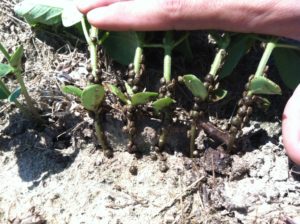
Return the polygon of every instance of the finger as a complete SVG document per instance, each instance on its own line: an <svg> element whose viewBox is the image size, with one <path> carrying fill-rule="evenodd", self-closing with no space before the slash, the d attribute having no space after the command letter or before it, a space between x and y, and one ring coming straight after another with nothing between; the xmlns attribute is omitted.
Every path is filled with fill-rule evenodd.
<svg viewBox="0 0 300 224"><path fill-rule="evenodd" d="M286 152L290 158L291 160L300 165L300 85L299 85L294 92L292 96L289 100L284 110L282 121L282 126L283 142Z"/></svg>
<svg viewBox="0 0 300 224"><path fill-rule="evenodd" d="M97 7L101 7L109 5L120 1L127 1L125 0L78 0L77 2L77 6L79 10L80 11L84 14L85 14L91 10L97 8Z"/></svg>
<svg viewBox="0 0 300 224"><path fill-rule="evenodd" d="M178 0L135 0L131 1L122 1L102 7L96 8L90 11L87 15L89 22L96 27L107 30L117 30L122 31L127 30L144 31L159 30L186 29L213 28L205 12L199 14L195 8L200 8L203 1L193 0L188 1Z"/></svg>

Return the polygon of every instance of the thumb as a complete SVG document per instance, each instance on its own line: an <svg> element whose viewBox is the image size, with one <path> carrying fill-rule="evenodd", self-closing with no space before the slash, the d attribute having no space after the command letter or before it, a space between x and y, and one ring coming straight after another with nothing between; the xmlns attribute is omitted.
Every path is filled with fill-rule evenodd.
<svg viewBox="0 0 300 224"><path fill-rule="evenodd" d="M299 165L300 165L300 85L298 85L290 99L288 101L286 105L283 113L282 122L282 127L283 143L287 154L293 162L294 162Z"/></svg>

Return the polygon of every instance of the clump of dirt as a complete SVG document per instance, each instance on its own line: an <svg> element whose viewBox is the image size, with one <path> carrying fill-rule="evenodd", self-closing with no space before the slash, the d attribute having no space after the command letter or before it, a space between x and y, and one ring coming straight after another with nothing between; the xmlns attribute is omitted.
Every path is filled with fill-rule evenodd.
<svg viewBox="0 0 300 224"><path fill-rule="evenodd" d="M152 223L286 223L297 218L300 212L300 203L296 167L290 164L284 152L281 140L281 124L278 118L283 108L286 98L275 98L280 108L270 111L267 117L261 112L256 112L248 127L243 128L244 136L239 147L234 154L228 154L222 147L210 148L211 140L201 131L196 144L204 148L200 158L188 158L188 139L186 135L187 127L179 123L170 130L167 150L156 161L149 149L157 139L157 133L160 126L159 121L145 116L139 116L137 141L143 157L139 158L126 152L127 136L121 131L123 124L122 115L116 108L106 113L103 122L109 145L114 149L114 157L110 159L106 158L97 143L93 126L93 120L75 98L62 94L60 86L67 83L85 86L87 58L87 52L61 40L53 42L49 35L57 35L50 32L45 35L36 35L27 24L15 17L12 10L14 1L2 1L0 5L0 40L11 52L21 43L25 48L24 77L30 92L48 125L43 128L38 128L12 105L0 101L0 181L0 223L7 223ZM215 106L209 107L210 121L226 124L240 95L243 84L235 83L233 87L228 80L223 82L232 93L228 100ZM205 57L210 57L211 48L205 47L201 53L196 55L190 69L203 72L207 70L207 66L198 63ZM109 61L109 74L119 74L120 67ZM185 70L179 56L174 73L179 74ZM149 64L147 68L157 76L160 72L157 67ZM14 78L4 80L11 88L16 85ZM250 74L241 67L237 68L239 73ZM153 56L153 52L149 52L146 58ZM48 41L40 38L48 36Z"/></svg>

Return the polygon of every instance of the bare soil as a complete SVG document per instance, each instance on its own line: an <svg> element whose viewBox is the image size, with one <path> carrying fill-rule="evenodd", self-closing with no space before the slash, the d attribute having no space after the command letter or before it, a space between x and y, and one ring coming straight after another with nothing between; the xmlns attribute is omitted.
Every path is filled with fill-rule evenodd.
<svg viewBox="0 0 300 224"><path fill-rule="evenodd" d="M117 110L107 112L103 124L115 157L107 159L96 143L92 119L75 98L63 94L59 89L62 84L69 83L84 86L84 78L88 73L86 69L88 54L80 40L75 44L60 34L45 30L33 30L13 13L14 1L5 0L0 2L0 42L12 52L20 43L25 47L24 78L28 88L47 124L44 128L38 128L12 104L0 101L0 223L27 224L50 223L105 223L120 224L151 223L300 223L300 188L297 167L289 161L283 149L281 133L281 114L290 91L285 91L285 96L272 98L273 105L267 113L259 110L253 116L249 126L243 129L244 136L242 143L233 155L215 153L219 150L207 147L200 158L187 158L188 144L185 127L179 124L173 128L169 136L168 144L170 149L163 153L163 158L153 162L148 146L156 140L158 125L157 121L140 115L138 129L141 158L137 158L126 151L127 136L121 132L123 123ZM233 77L222 83L232 91L228 101L209 108L210 120L220 123L227 123L234 111L236 102L242 91L242 84ZM203 62L211 60L211 48L204 47L189 68L205 72L209 66ZM150 53L146 56L147 70L157 75L161 72L157 68L161 65L150 65L157 62L154 53ZM235 73L249 74L249 66L246 70L243 65L258 62L256 57L249 55ZM108 60L108 74L113 76L119 72L119 66ZM175 72L179 73L186 70L180 57L176 59ZM12 88L17 85L13 76L4 80ZM208 139L201 131L196 142L200 143ZM137 174L133 176L129 170L133 166L137 167ZM168 168L167 172L161 172L166 164ZM0 62L4 62L4 58L0 54ZM277 73L271 69L270 73Z"/></svg>

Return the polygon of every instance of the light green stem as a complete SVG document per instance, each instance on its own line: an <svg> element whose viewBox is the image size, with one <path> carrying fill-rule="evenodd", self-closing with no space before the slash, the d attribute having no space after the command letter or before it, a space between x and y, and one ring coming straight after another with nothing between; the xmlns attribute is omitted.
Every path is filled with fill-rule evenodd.
<svg viewBox="0 0 300 224"><path fill-rule="evenodd" d="M97 38L98 34L98 29L95 27L91 27L90 35L87 28L86 23L84 18L82 18L81 21L81 23L84 35L87 43L89 47L91 63L92 70L92 74L95 78L97 75L97 59L98 61L97 54L97 41L93 42L92 39L92 37Z"/></svg>
<svg viewBox="0 0 300 224"><path fill-rule="evenodd" d="M173 34L172 31L167 31L165 35L165 37L163 41L164 55L164 68L163 75L166 82L167 83L171 81L171 65L172 59L171 57L174 44L173 38Z"/></svg>
<svg viewBox="0 0 300 224"><path fill-rule="evenodd" d="M269 42L268 42L265 48L264 52L257 69L255 74L256 78L258 76L263 76L264 74L265 69L267 65L269 59L272 53L272 52L276 46L276 40L274 40Z"/></svg>
<svg viewBox="0 0 300 224"><path fill-rule="evenodd" d="M87 43L89 44L91 41L91 39L88 33L88 30L86 24L84 16L81 20L81 23L84 35Z"/></svg>
<svg viewBox="0 0 300 224"><path fill-rule="evenodd" d="M37 112L35 108L32 100L28 93L27 89L23 80L21 73L21 72L18 68L15 73L17 80L20 85L21 89L21 91L25 99L27 105L29 106L30 110L34 112L34 113Z"/></svg>
<svg viewBox="0 0 300 224"><path fill-rule="evenodd" d="M109 37L110 33L109 32L105 32L104 34L98 42L98 45L102 45L107 38Z"/></svg>
<svg viewBox="0 0 300 224"><path fill-rule="evenodd" d="M217 53L211 66L211 68L209 74L213 75L211 76L216 76L216 75L218 71L221 67L223 62L226 55L226 53L225 49L220 49Z"/></svg>
<svg viewBox="0 0 300 224"><path fill-rule="evenodd" d="M164 63L163 75L166 82L167 83L171 81L171 64L172 60L171 55L172 51L171 48L165 48Z"/></svg>
<svg viewBox="0 0 300 224"><path fill-rule="evenodd" d="M134 59L134 68L135 74L139 75L142 61L142 57L143 49L140 44L139 45L136 49Z"/></svg>

